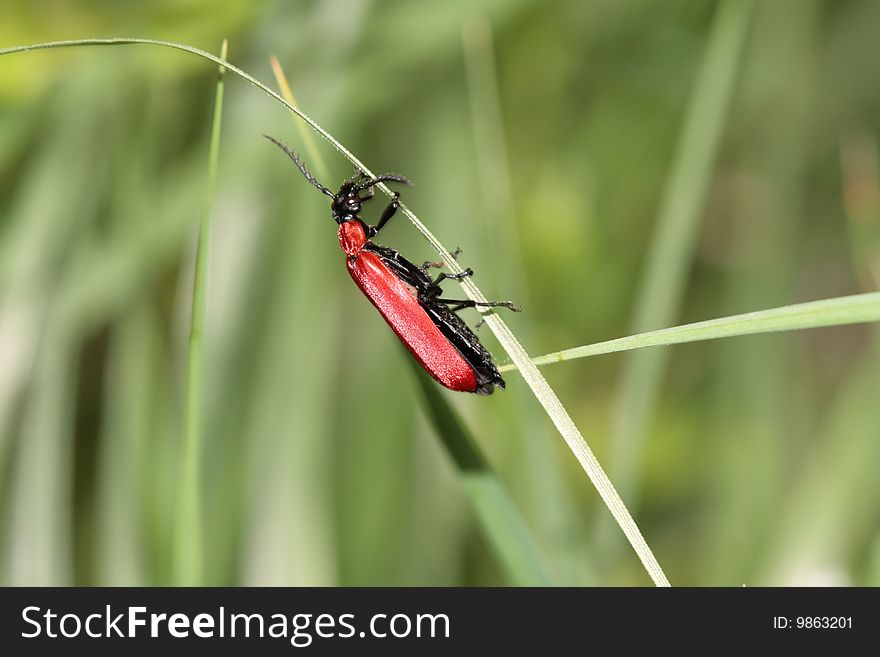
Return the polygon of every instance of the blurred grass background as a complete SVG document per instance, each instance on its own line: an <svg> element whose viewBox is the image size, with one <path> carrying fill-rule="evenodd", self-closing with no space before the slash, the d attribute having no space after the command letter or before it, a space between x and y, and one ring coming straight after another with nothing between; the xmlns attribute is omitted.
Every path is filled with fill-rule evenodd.
<svg viewBox="0 0 880 657"><path fill-rule="evenodd" d="M277 53L302 107L374 169L403 172L417 182L405 200L448 247L460 246L484 293L526 306L508 322L533 355L663 326L638 326L648 266L700 67L723 9L715 2L645 0L426 2L185 2L119 3L6 0L0 7L0 47L60 39L126 35L176 40L215 52L228 36L229 60L274 87L268 56ZM142 46L21 53L0 60L0 581L7 584L163 584L169 581L194 248L207 176L207 155L216 66L185 54ZM468 504L469 481L437 441L432 417L397 341L347 278L325 201L260 134L270 133L304 150L288 112L232 75L227 80L208 286L203 499L206 582L215 584L474 585L512 583ZM637 354L618 354L546 367L545 374L610 473L623 472L623 496L674 585L880 584L880 334L874 326L854 326L690 344L668 349L645 407L631 408L624 374ZM880 278L880 189L878 183L880 4L869 0L761 0L749 19L717 152L707 173L693 238L668 266L683 272L680 293L665 311L674 324L875 289ZM521 514L556 582L564 584L647 584L648 578L627 546L602 530L608 512L522 381L510 372L507 391L485 398L442 393L462 417ZM388 226L381 239L419 262L433 253L402 218ZM634 454L613 443L628 413L646 414ZM336 185L351 168L325 144L320 144ZM485 329L480 335L500 361L503 353Z"/></svg>

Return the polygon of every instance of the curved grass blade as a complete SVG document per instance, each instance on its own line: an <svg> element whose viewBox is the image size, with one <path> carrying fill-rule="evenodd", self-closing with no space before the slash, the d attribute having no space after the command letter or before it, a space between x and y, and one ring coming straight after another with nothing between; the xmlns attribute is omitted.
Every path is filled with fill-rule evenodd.
<svg viewBox="0 0 880 657"><path fill-rule="evenodd" d="M688 324L629 336L573 348L540 356L533 359L535 365L545 365L598 355L656 346L662 346L730 337L880 321L880 292L874 292L803 303ZM511 364L499 367L500 372L515 369Z"/></svg>
<svg viewBox="0 0 880 657"><path fill-rule="evenodd" d="M498 315L485 311L486 322L514 363L589 478L630 543L654 583L659 586L669 586L668 580L619 495L562 404L506 324ZM138 38L100 38L51 42L0 49L0 56L10 54L51 48L140 44L172 48L193 54L213 62L243 78L281 103L304 121L366 175L376 175L321 126L266 85L242 70L203 50L175 42ZM409 208L401 204L400 209L438 253L443 261L448 263L451 273L457 274L463 271L445 247L425 226ZM486 298L469 278L462 281L462 288L471 300L486 302ZM389 197L393 194L383 182L376 186Z"/></svg>
<svg viewBox="0 0 880 657"><path fill-rule="evenodd" d="M49 49L73 47L135 45L148 45L168 48L192 54L212 62L242 78L276 100L300 118L354 165L364 171L366 175L373 175L355 156L314 120L265 84L243 70L213 54L195 47L172 41L133 37L108 37L55 41L0 49L0 56ZM383 183L376 186L390 196L391 192Z"/></svg>

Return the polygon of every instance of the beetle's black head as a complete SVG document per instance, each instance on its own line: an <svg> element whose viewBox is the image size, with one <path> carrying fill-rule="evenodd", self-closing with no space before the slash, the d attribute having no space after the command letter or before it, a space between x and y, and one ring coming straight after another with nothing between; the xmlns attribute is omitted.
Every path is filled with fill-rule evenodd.
<svg viewBox="0 0 880 657"><path fill-rule="evenodd" d="M331 208L332 214L337 223L341 223L355 218L360 213L362 204L365 199L362 199L359 194L360 191L355 181L346 181L333 197Z"/></svg>
<svg viewBox="0 0 880 657"><path fill-rule="evenodd" d="M384 182L393 182L412 185L411 181L405 177L398 174L388 173L373 177L359 171L353 178L344 182L335 194L329 189L317 181L298 156L283 143L268 135L263 136L279 147L283 152L287 154L308 182L324 194L333 199L331 207L332 214L337 223L341 223L358 218L363 202L373 197L375 184ZM363 197L359 196L362 191L368 194Z"/></svg>

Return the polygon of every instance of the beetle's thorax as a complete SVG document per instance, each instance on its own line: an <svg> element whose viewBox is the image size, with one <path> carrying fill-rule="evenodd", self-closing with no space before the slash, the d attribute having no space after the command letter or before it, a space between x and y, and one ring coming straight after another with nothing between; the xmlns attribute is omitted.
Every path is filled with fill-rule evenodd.
<svg viewBox="0 0 880 657"><path fill-rule="evenodd" d="M357 219L353 219L340 223L338 230L338 236L340 245L343 251L350 257L356 256L363 248L367 241L367 236L365 227L362 221Z"/></svg>

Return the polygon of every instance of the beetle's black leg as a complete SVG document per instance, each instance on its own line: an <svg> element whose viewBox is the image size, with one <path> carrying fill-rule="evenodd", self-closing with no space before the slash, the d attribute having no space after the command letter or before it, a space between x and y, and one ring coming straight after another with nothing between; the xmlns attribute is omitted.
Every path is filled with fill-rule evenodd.
<svg viewBox="0 0 880 657"><path fill-rule="evenodd" d="M473 269L468 268L457 274L448 274L444 272L440 273L435 280L431 283L430 288L439 291L439 286L442 281L447 280L461 280L473 275Z"/></svg>
<svg viewBox="0 0 880 657"><path fill-rule="evenodd" d="M509 301L483 302L478 302L471 300L460 300L437 298L434 300L451 306L449 310L456 311L466 308L479 307L503 307L515 312L520 312L521 308Z"/></svg>
<svg viewBox="0 0 880 657"><path fill-rule="evenodd" d="M460 280L473 275L473 270L468 268L457 274L449 274L442 272L438 275L436 279L429 284L421 293L425 297L436 299L443 292L439 285L445 280ZM423 267L423 271L427 272L426 268Z"/></svg>
<svg viewBox="0 0 880 657"><path fill-rule="evenodd" d="M389 205L385 208L378 222L375 226L369 227L369 232L368 237L372 238L379 233L386 223L392 218L399 208L399 192L395 192Z"/></svg>
<svg viewBox="0 0 880 657"><path fill-rule="evenodd" d="M474 329L478 331L485 323L485 318L481 318L474 326Z"/></svg>

